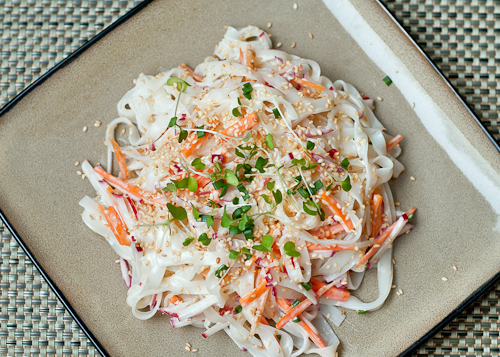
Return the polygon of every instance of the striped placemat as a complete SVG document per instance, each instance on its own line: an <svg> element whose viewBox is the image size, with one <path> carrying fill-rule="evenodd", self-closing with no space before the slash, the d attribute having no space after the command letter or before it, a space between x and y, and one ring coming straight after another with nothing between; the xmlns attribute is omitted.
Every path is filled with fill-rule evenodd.
<svg viewBox="0 0 500 357"><path fill-rule="evenodd" d="M500 73L497 69L500 59L500 0L384 0L385 3L448 77L496 138L500 141L498 83ZM121 0L0 0L1 45L0 86L0 106L5 104L24 88L53 66L141 1ZM94 348L49 288L39 273L6 229L0 224L0 356L28 356L97 355ZM499 285L467 309L456 319L421 347L416 356L499 356L499 330L497 323L500 308Z"/></svg>

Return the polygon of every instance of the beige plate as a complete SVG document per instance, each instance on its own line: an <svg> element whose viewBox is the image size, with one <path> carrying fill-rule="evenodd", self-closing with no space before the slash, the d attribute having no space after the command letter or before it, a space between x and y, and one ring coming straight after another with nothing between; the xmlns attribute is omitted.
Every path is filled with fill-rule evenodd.
<svg viewBox="0 0 500 357"><path fill-rule="evenodd" d="M347 312L347 322L335 330L341 341L341 356L393 356L408 349L500 270L500 235L497 229L498 209L489 195L497 195L500 156L457 97L381 7L371 0L350 0L354 7L423 88L426 97L417 106L437 104L445 118L419 118L402 94L413 83L395 80L389 88L381 82L387 71L382 72L321 2L301 0L296 11L288 0L217 1L210 4L192 1L155 1L128 20L108 31L90 47L42 80L19 100L8 106L0 120L0 206L12 229L22 241L86 326L111 356L162 356L183 354L185 342L190 342L204 356L247 356L222 332L204 341L199 328L172 329L166 317L159 315L148 321L134 319L125 301L126 293L114 252L103 239L90 231L81 220L78 202L85 195L94 195L91 185L77 176L74 162L87 159L92 163L105 162L104 132L106 123L116 117L116 104L140 72L156 74L160 67L170 68L184 62L194 66L212 53L214 46L223 36L225 24L240 27L252 24L265 28L270 21L273 43L281 42L285 50L317 61L327 77L349 81L366 95L385 99L377 104L376 114L391 133L404 135L402 161L408 170L396 181L391 183L396 200L405 208L418 207L415 230L395 245L395 284L405 292L399 297L393 292L380 310L363 315ZM377 296L374 272L370 272L368 281L356 295L368 299ZM437 134L454 144L443 149L434 138ZM99 129L93 126L95 119L105 123ZM388 62L394 59L387 53ZM432 127L441 122L442 127Z"/></svg>

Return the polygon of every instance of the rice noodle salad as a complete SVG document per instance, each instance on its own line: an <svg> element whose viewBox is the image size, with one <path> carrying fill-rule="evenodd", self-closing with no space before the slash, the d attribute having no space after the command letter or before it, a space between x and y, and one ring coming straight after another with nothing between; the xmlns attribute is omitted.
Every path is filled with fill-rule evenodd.
<svg viewBox="0 0 500 357"><path fill-rule="evenodd" d="M106 130L108 157L106 169L83 162L83 172L97 192L96 198L84 197L80 203L84 210L82 217L89 228L105 238L119 256L123 278L128 289L126 301L136 318L146 320L159 312L169 315L172 328L193 325L204 329L204 338L223 330L241 349L255 356L296 356L313 352L325 357L335 355L339 342L332 327L343 323L346 308L362 313L379 309L390 293L393 278L392 245L396 237L409 232L415 208L403 212L396 207L387 181L396 177L405 169L399 161L401 135L389 136L373 112L373 100L360 94L353 86L341 80L332 81L322 75L318 63L273 48L268 34L257 27L249 26L241 29L229 28L213 54L193 69L183 64L153 76L141 74L117 105L119 118L110 122ZM377 270L379 296L373 301L365 302L354 296L369 268ZM119 124L128 130L128 145L119 146L114 137ZM118 163L119 175L111 175L114 157Z"/></svg>

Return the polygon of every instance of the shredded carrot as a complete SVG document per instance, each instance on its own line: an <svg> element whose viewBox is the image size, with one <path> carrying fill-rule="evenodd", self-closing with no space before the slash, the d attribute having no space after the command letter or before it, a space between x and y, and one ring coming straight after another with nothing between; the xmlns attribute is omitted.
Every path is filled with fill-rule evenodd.
<svg viewBox="0 0 500 357"><path fill-rule="evenodd" d="M123 223L117 213L115 209L111 206L106 209L101 205L99 203L98 209L104 216L109 226L116 238L120 245L125 245L130 246L131 244L127 236L127 231Z"/></svg>
<svg viewBox="0 0 500 357"><path fill-rule="evenodd" d="M204 78L200 75L194 72L194 70L193 70L185 64L183 63L181 63L180 67L186 71L192 76L194 80L198 82L202 82Z"/></svg>
<svg viewBox="0 0 500 357"><path fill-rule="evenodd" d="M341 251L356 250L356 246L353 245L347 246L340 245L324 246L320 244L312 244L308 246L307 247L308 251L313 251L317 250L322 251Z"/></svg>
<svg viewBox="0 0 500 357"><path fill-rule="evenodd" d="M383 198L382 196L378 194L374 194L373 197L373 213L372 228L371 237L376 237L383 223Z"/></svg>
<svg viewBox="0 0 500 357"><path fill-rule="evenodd" d="M381 244L388 238L395 226L397 222L396 220L391 226L387 228L381 236L377 239L376 239L374 244L371 248L363 257L358 264L355 269L359 268L359 267L367 262L378 250ZM413 208L404 213L407 215L412 214L416 211L416 208Z"/></svg>
<svg viewBox="0 0 500 357"><path fill-rule="evenodd" d="M276 324L276 328L279 329L283 328L286 324L295 318L310 306L312 305L312 301L308 299L305 299L295 307L291 307L285 314Z"/></svg>
<svg viewBox="0 0 500 357"><path fill-rule="evenodd" d="M318 333L311 328L309 324L310 324L309 320L301 314L301 315L298 316L301 321L297 323L308 335L309 337L318 348L323 348L327 347L326 343L324 342Z"/></svg>
<svg viewBox="0 0 500 357"><path fill-rule="evenodd" d="M239 51L240 53L239 58L240 64L244 65L244 55L242 50L241 49L240 47Z"/></svg>
<svg viewBox="0 0 500 357"><path fill-rule="evenodd" d="M253 255L250 259L245 262L245 266L248 268L252 266L255 263L257 259L257 255Z"/></svg>
<svg viewBox="0 0 500 357"><path fill-rule="evenodd" d="M113 185L118 187L124 191L138 198L144 198L144 196L142 192L142 190L137 187L131 185L112 175L108 173L100 167L96 166L95 168L94 166L94 171L96 172Z"/></svg>
<svg viewBox="0 0 500 357"><path fill-rule="evenodd" d="M173 296L169 298L169 302L173 304L176 304L178 302L182 302L182 299L177 296L178 295L173 295Z"/></svg>
<svg viewBox="0 0 500 357"><path fill-rule="evenodd" d="M259 123L258 115L254 112L251 113L243 118L243 119L227 128L221 131L222 134L233 137L237 137L246 131L252 128Z"/></svg>
<svg viewBox="0 0 500 357"><path fill-rule="evenodd" d="M307 231L312 235L315 236L319 239L329 239L330 237L335 235L344 231L344 229L342 225L338 223L336 224L330 225L326 227L322 227Z"/></svg>
<svg viewBox="0 0 500 357"><path fill-rule="evenodd" d="M346 290L338 289L338 288L334 286L329 289L325 292L324 292L322 296L326 298L331 300L342 301L344 302L347 301L350 295L350 292ZM310 281L311 282L313 291L316 292L322 288L327 285L327 284L312 278L311 277Z"/></svg>
<svg viewBox="0 0 500 357"><path fill-rule="evenodd" d="M353 230L353 226L352 221L347 219L347 215L344 214L338 204L334 197L330 194L327 192L323 193L321 197L327 204L329 208L333 211L334 214L340 217L340 218L344 223L350 230Z"/></svg>
<svg viewBox="0 0 500 357"><path fill-rule="evenodd" d="M325 89L324 86L302 79L296 77L296 78L293 79L295 82L307 87L314 89L321 92L322 91Z"/></svg>
<svg viewBox="0 0 500 357"><path fill-rule="evenodd" d="M263 294L266 290L266 285L267 283L265 279L255 288L255 289L240 299L239 301L242 307L248 306L249 304Z"/></svg>
<svg viewBox="0 0 500 357"><path fill-rule="evenodd" d="M403 138L403 136L399 134L397 135L389 141L387 142L386 147L387 152L388 152L401 142L401 141Z"/></svg>
<svg viewBox="0 0 500 357"><path fill-rule="evenodd" d="M120 170L122 177L124 181L128 180L128 173L126 161L125 157L118 144L112 137L110 140L112 144L115 154Z"/></svg>
<svg viewBox="0 0 500 357"><path fill-rule="evenodd" d="M270 291L270 288L266 288L264 292L257 300L257 304L256 309L255 316L262 316L266 303L267 298ZM250 336L254 335L259 324L261 319L257 318L253 320L250 332ZM264 282L265 284L265 279Z"/></svg>
<svg viewBox="0 0 500 357"><path fill-rule="evenodd" d="M194 152L200 148L202 144L206 141L207 137L207 135L204 136L200 138L197 137L196 133L192 133L189 138L186 142L183 149L181 149L182 154L187 158L187 157L191 156Z"/></svg>
<svg viewBox="0 0 500 357"><path fill-rule="evenodd" d="M297 316L302 320L298 324L308 335L318 348L326 347L326 345L319 335L313 330L310 327L305 320L309 321L301 314ZM276 299L279 307L285 314L293 309L293 308L285 299L281 298Z"/></svg>
<svg viewBox="0 0 500 357"><path fill-rule="evenodd" d="M206 278L206 277L208 274L210 270L210 268L206 268L203 272L199 273Z"/></svg>

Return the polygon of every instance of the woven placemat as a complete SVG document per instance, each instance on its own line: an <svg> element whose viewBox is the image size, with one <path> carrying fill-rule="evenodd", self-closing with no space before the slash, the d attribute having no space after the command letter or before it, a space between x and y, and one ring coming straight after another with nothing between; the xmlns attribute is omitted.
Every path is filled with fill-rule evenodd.
<svg viewBox="0 0 500 357"><path fill-rule="evenodd" d="M384 0L389 8L443 71L496 138L500 141L498 84L500 76L497 67L500 61L500 15L500 0ZM1 45L0 86L0 106L4 105L24 88L139 2L127 0L0 0ZM28 356L97 355L94 348L49 288L39 273L6 229L0 224L0 356ZM467 309L456 319L421 347L416 356L499 356L499 330L497 322L500 309L499 285Z"/></svg>

